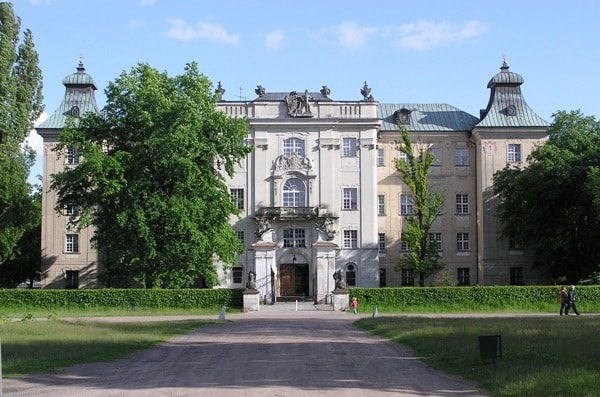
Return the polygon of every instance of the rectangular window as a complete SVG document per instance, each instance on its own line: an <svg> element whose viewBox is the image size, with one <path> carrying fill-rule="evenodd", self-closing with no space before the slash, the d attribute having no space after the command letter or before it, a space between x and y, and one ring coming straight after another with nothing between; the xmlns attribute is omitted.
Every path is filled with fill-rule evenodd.
<svg viewBox="0 0 600 397"><path fill-rule="evenodd" d="M523 267L511 267L510 270L510 285L523 285Z"/></svg>
<svg viewBox="0 0 600 397"><path fill-rule="evenodd" d="M65 214L68 216L75 216L79 215L79 209L77 205L70 204L66 206Z"/></svg>
<svg viewBox="0 0 600 397"><path fill-rule="evenodd" d="M457 233L457 251L468 251L469 249L469 233Z"/></svg>
<svg viewBox="0 0 600 397"><path fill-rule="evenodd" d="M236 235L238 239L242 245L243 246L245 246L245 235L244 231L236 231Z"/></svg>
<svg viewBox="0 0 600 397"><path fill-rule="evenodd" d="M461 194L456 194L456 213L459 214L468 214L469 212L469 201L468 194L460 193Z"/></svg>
<svg viewBox="0 0 600 397"><path fill-rule="evenodd" d="M379 287L386 287L387 285L386 269L384 268L380 268L379 273Z"/></svg>
<svg viewBox="0 0 600 397"><path fill-rule="evenodd" d="M414 273L413 269L407 269L403 268L402 270L401 268L401 285L404 286L414 286Z"/></svg>
<svg viewBox="0 0 600 397"><path fill-rule="evenodd" d="M408 161L408 157L406 153L399 151L398 154L398 159L402 161L406 162Z"/></svg>
<svg viewBox="0 0 600 397"><path fill-rule="evenodd" d="M432 147L431 146L427 151L435 156L434 162L433 160L432 166L441 166L441 153L440 148Z"/></svg>
<svg viewBox="0 0 600 397"><path fill-rule="evenodd" d="M357 248L358 246L358 234L357 230L344 230L344 233L343 248L350 248L348 249Z"/></svg>
<svg viewBox="0 0 600 397"><path fill-rule="evenodd" d="M80 156L78 152L75 148L69 146L66 150L66 155L65 160L66 164L73 165L79 164L80 160Z"/></svg>
<svg viewBox="0 0 600 397"><path fill-rule="evenodd" d="M237 208L241 210L245 209L244 208L244 189L240 188L232 188L231 190L230 188L230 193L232 201Z"/></svg>
<svg viewBox="0 0 600 397"><path fill-rule="evenodd" d="M65 288L68 289L78 289L79 285L79 279L78 281L79 271L77 270L66 270L65 275Z"/></svg>
<svg viewBox="0 0 600 397"><path fill-rule="evenodd" d="M78 237L80 237L76 234L68 234L66 235L65 246L65 252L68 253L78 253L79 251L79 246Z"/></svg>
<svg viewBox="0 0 600 397"><path fill-rule="evenodd" d="M400 198L400 214L403 215L409 215L414 213L413 202L413 196L409 194L402 194Z"/></svg>
<svg viewBox="0 0 600 397"><path fill-rule="evenodd" d="M346 137L347 138L343 138L343 157L357 157L357 140L356 138L352 138Z"/></svg>
<svg viewBox="0 0 600 397"><path fill-rule="evenodd" d="M385 252L386 248L386 237L385 233L379 233L378 236L378 250L381 252Z"/></svg>
<svg viewBox="0 0 600 397"><path fill-rule="evenodd" d="M233 267L232 270L232 280L233 284L242 284L243 280L243 268L241 267Z"/></svg>
<svg viewBox="0 0 600 397"><path fill-rule="evenodd" d="M404 234L402 234L401 237L401 246L400 244L401 251L410 251L411 249L411 247L409 243L408 242L404 240Z"/></svg>
<svg viewBox="0 0 600 397"><path fill-rule="evenodd" d="M507 162L510 163L514 163L521 162L521 145L519 144L508 144L507 151Z"/></svg>
<svg viewBox="0 0 600 397"><path fill-rule="evenodd" d="M294 228L292 229L283 229L283 247L299 247L306 248L305 235L305 229Z"/></svg>
<svg viewBox="0 0 600 397"><path fill-rule="evenodd" d="M356 210L357 208L357 188L344 188L343 191L343 199L342 208L345 210Z"/></svg>
<svg viewBox="0 0 600 397"><path fill-rule="evenodd" d="M429 242L431 243L435 243L435 248L438 252L442 250L442 234L439 232L432 232L434 233L429 233Z"/></svg>
<svg viewBox="0 0 600 397"><path fill-rule="evenodd" d="M459 286L466 286L470 285L470 269L468 268L457 268L457 282Z"/></svg>
<svg viewBox="0 0 600 397"><path fill-rule="evenodd" d="M378 148L377 151L377 167L384 167L385 165L384 149L380 148Z"/></svg>
<svg viewBox="0 0 600 397"><path fill-rule="evenodd" d="M385 196L383 195L378 195L378 215L382 216L385 215Z"/></svg>
<svg viewBox="0 0 600 397"><path fill-rule="evenodd" d="M288 157L294 154L300 157L305 157L305 152L304 141L299 138L288 138L283 141L283 154Z"/></svg>
<svg viewBox="0 0 600 397"><path fill-rule="evenodd" d="M464 167L462 166L467 166L469 165L468 156L468 149L466 148L456 148L455 151L455 166Z"/></svg>

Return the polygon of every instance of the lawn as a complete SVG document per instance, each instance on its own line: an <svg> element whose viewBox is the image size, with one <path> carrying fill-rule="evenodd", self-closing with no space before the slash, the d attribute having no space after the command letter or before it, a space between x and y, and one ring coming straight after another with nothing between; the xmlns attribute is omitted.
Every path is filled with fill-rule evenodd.
<svg viewBox="0 0 600 397"><path fill-rule="evenodd" d="M528 317L524 316L505 318L432 318L400 316L382 316L363 319L356 323L359 327L410 347L415 355L432 367L476 381L494 396L600 396L600 339L598 333L600 326L600 315L552 317L542 316ZM480 355L479 336L500 335L502 346L502 357L493 362L483 361Z"/></svg>
<svg viewBox="0 0 600 397"><path fill-rule="evenodd" d="M103 322L51 320L47 321L13 321L5 322L0 325L0 335L2 359L2 375L6 378L14 378L36 373L50 372L58 368L80 363L103 362L119 359L134 351L150 347L167 340L176 335L184 333L215 321L205 320L111 323Z"/></svg>

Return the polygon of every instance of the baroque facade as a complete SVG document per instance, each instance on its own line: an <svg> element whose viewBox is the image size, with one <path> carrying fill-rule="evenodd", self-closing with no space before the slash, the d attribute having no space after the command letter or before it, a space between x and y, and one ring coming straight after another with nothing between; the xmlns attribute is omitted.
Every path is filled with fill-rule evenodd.
<svg viewBox="0 0 600 397"><path fill-rule="evenodd" d="M532 267L532 257L517 243L499 237L500 224L494 214L495 202L492 186L493 173L509 165L524 165L528 154L546 139L547 124L525 102L521 90L523 78L504 63L488 84L491 99L477 117L450 105L437 103L378 103L366 82L357 91L362 95L356 100L339 100L331 98L331 90L324 85L320 91L269 92L262 86L256 86L256 99L249 101L219 101L216 107L231 117L245 117L248 122L247 142L256 148L237 168L234 176L228 181L232 197L242 214L231 218L232 225L245 248L237 266L227 273L221 272L221 287L245 288L250 271L263 302L270 303L286 298L307 298L319 302L329 302L334 285L334 273L340 270L349 286L373 287L414 285L416 276L411 269L395 269L398 259L410 249L400 240L406 217L412 214L412 196L393 164L400 154L395 145L400 138L398 124L406 128L415 147L425 147L436 156L430 178L431 185L444 193L444 206L428 236L437 242L446 277L461 285L541 284L549 280ZM47 287L98 287L97 270L100 263L96 252L89 246L90 230L73 233L67 229L66 214L54 212L55 194L44 190L42 252L44 260L42 286ZM66 94L59 110L36 129L44 139L44 184L48 184L51 174L78 163L72 152L57 158L52 150L67 116L97 110L94 96L96 85L80 64L76 73L65 77ZM439 274L426 279L426 285L436 284ZM222 98L224 90L220 82L215 93Z"/></svg>

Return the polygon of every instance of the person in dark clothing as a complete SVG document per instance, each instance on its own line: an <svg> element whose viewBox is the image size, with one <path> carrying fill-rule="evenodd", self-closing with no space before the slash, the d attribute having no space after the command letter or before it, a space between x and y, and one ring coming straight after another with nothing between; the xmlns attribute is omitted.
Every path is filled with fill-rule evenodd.
<svg viewBox="0 0 600 397"><path fill-rule="evenodd" d="M562 316L565 311L566 311L568 300L568 295L566 287L563 286L559 294L560 308L560 315Z"/></svg>
<svg viewBox="0 0 600 397"><path fill-rule="evenodd" d="M575 290L575 286L573 285L572 284L568 293L568 301L567 305L565 309L565 315L568 315L569 310L572 308L576 315L580 315L579 311L577 310L576 303Z"/></svg>

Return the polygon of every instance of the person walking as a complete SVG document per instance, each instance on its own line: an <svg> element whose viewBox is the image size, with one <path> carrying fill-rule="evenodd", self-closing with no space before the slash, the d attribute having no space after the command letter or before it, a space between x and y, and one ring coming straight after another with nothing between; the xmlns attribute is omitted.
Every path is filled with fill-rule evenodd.
<svg viewBox="0 0 600 397"><path fill-rule="evenodd" d="M567 305L565 309L565 315L568 315L570 308L572 308L576 315L580 315L580 312L577 310L576 303L575 286L573 285L572 284L568 293L568 301Z"/></svg>
<svg viewBox="0 0 600 397"><path fill-rule="evenodd" d="M354 314L357 314L358 308L358 301L356 297L353 297L351 303L352 310Z"/></svg>
<svg viewBox="0 0 600 397"><path fill-rule="evenodd" d="M562 316L565 311L566 311L568 299L568 295L567 290L565 286L563 286L559 294L560 308L560 316Z"/></svg>

